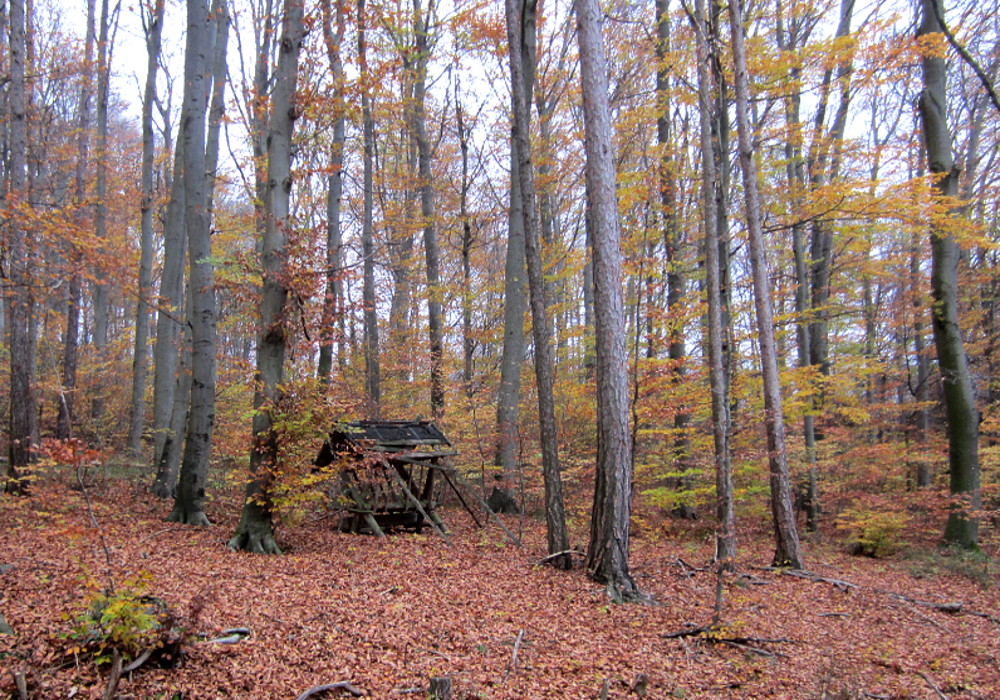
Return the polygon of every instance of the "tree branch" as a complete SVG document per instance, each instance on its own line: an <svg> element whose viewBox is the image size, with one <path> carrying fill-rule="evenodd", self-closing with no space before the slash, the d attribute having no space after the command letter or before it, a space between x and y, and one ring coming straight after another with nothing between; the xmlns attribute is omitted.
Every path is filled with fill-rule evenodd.
<svg viewBox="0 0 1000 700"><path fill-rule="evenodd" d="M959 55L972 69L982 84L996 110L1000 114L1000 99L991 81L982 68L974 58L957 39L951 30L947 27L940 4L936 1L931 3L934 9L935 16L939 26L949 43Z"/></svg>

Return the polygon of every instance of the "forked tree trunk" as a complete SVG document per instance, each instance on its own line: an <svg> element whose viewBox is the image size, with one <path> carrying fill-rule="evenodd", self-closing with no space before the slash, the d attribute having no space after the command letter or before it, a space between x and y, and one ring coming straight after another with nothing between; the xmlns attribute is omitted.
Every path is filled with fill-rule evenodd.
<svg viewBox="0 0 1000 700"><path fill-rule="evenodd" d="M616 180L608 90L607 66L601 31L601 13L596 0L576 0L577 34L581 59L581 90L583 101L588 207L592 229L597 399L597 457L595 490L586 566L594 579L605 584L613 600L636 601L644 598L631 574L629 566L631 499L632 495L632 450L629 427L628 376L625 342L625 322L622 286L622 256L616 192Z"/></svg>
<svg viewBox="0 0 1000 700"><path fill-rule="evenodd" d="M950 490L953 495L965 498L966 502L953 508L949 516L944 535L946 542L973 549L978 543L978 520L974 514L980 507L980 469L978 452L979 416L960 327L958 283L959 245L938 214L931 217L931 236L932 268L931 272L932 324L944 394L944 404L949 446ZM946 62L940 54L928 49L922 59L923 87L918 104L929 168L936 177L936 190L941 197L953 199L958 195L959 173L954 164L951 133L947 121ZM920 0L921 22L917 32L918 38L942 32L938 17L944 14L942 0Z"/></svg>
<svg viewBox="0 0 1000 700"><path fill-rule="evenodd" d="M736 551L734 506L730 448L731 429L726 378L724 349L725 329L723 319L723 303L720 274L718 218L715 209L719 186L718 175L713 151L711 117L716 97L712 92L718 88L712 80L709 68L708 26L705 17L704 0L696 0L695 18L700 124L700 140L702 155L702 200L704 208L705 258L708 311L707 326L716 486L716 511L717 515L716 556L721 566L727 569L735 568Z"/></svg>
<svg viewBox="0 0 1000 700"><path fill-rule="evenodd" d="M565 519L558 452L558 436L555 417L553 368L541 257L538 241L539 228L534 178L531 157L528 117L530 102L527 98L527 82L522 55L526 32L525 22L513 0L505 0L505 11L510 60L512 105L514 127L513 132L521 193L528 281L531 309L539 419L539 427L545 496L548 550L550 555L569 550ZM568 553L551 560L557 568L569 568L572 562Z"/></svg>
<svg viewBox="0 0 1000 700"><path fill-rule="evenodd" d="M206 168L206 113L210 79L209 62L211 21L206 0L188 0L187 41L185 55L185 86L181 125L184 156L184 220L187 233L191 294L190 322L192 339L191 362L191 398L187 421L183 456L174 506L168 520L186 524L208 525L208 519L203 510L215 413L216 323L214 275L211 257L210 221L208 206L209 183Z"/></svg>
<svg viewBox="0 0 1000 700"><path fill-rule="evenodd" d="M279 410L287 344L290 334L290 315L286 308L290 275L288 255L289 234L292 223L289 213L289 200L292 183L291 164L294 121L298 115L295 103L299 54L303 39L303 0L285 0L268 138L267 161L268 198L265 203L265 231L262 249L263 284L257 354L257 386L254 399L253 446L250 456L251 477L237 530L229 542L229 547L259 553L281 553L274 539L270 486L279 465L278 437L274 429L274 413Z"/></svg>
<svg viewBox="0 0 1000 700"><path fill-rule="evenodd" d="M774 558L775 565L801 568L802 564L790 486L783 413L767 268L766 251L763 237L757 175L749 115L750 95L742 17L742 0L731 0L729 9L733 54L740 167L742 171L748 232L748 248L751 262L765 410L764 416L770 476L771 505L776 547Z"/></svg>

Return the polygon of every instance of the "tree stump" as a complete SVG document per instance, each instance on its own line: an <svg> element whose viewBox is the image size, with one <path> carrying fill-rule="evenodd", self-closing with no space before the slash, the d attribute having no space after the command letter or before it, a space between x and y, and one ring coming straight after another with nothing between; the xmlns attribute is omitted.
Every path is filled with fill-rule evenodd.
<svg viewBox="0 0 1000 700"><path fill-rule="evenodd" d="M429 695L432 700L451 700L452 694L452 681L450 677L432 677L430 680Z"/></svg>

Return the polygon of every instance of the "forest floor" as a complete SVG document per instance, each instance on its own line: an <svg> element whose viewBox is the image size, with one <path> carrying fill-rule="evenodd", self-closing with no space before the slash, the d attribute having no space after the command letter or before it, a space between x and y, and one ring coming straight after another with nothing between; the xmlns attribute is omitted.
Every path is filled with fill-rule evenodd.
<svg viewBox="0 0 1000 700"><path fill-rule="evenodd" d="M0 609L15 633L0 636L0 697L19 698L14 675L22 672L30 698L100 698L108 683L108 668L71 649L80 643L66 637L109 574L118 591L132 588L165 601L183 627L183 655L174 669L150 662L120 679L118 698L296 698L316 685L345 681L370 698L424 698L430 677L451 677L455 698L752 698L1000 698L1000 602L988 571L978 582L940 565L942 557L870 559L850 556L832 542L806 544L805 561L813 580L766 568L770 554L766 532L741 536L738 571L724 580L722 626L714 635L664 636L711 623L716 591L711 542L704 530L676 528L669 536L635 538L631 560L638 585L655 600L650 605L616 605L579 568L566 573L539 564L545 553L543 526L538 521L511 519L512 528L523 527L524 547L508 545L498 527L477 529L463 510L444 512L453 533L451 547L431 532L375 537L338 533L333 514L315 513L298 526L280 530L283 557L232 553L224 547L238 516L238 496L214 497L209 504L210 527L192 528L163 522L167 506L130 481L107 479L86 490L99 528L94 529L83 493L62 482L39 482L30 498L0 497ZM250 629L250 635L235 645L207 641L236 626ZM339 690L312 697L348 697Z"/></svg>

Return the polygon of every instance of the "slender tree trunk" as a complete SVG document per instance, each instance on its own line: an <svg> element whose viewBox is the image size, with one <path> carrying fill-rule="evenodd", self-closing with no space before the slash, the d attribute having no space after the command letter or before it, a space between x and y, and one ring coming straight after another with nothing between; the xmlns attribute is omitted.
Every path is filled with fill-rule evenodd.
<svg viewBox="0 0 1000 700"><path fill-rule="evenodd" d="M713 91L718 88L713 83L709 68L708 28L705 16L704 0L696 0L696 29L701 152L702 150L702 199L704 208L705 258L708 311L707 326L716 486L716 510L718 522L716 556L721 566L727 569L735 568L736 547L734 505L730 448L730 422L724 351L725 328L723 321L723 302L720 275L718 220L715 211L719 184L712 140L712 106L715 102Z"/></svg>
<svg viewBox="0 0 1000 700"><path fill-rule="evenodd" d="M739 158L743 179L748 232L748 247L751 263L765 409L765 423L770 474L771 504L776 546L774 561L776 565L802 568L799 542L791 496L783 414L765 248L762 229L756 163L754 159L749 113L749 80L743 31L742 0L733 0L729 6L733 51L737 122L739 143Z"/></svg>
<svg viewBox="0 0 1000 700"><path fill-rule="evenodd" d="M206 0L188 0L188 23L185 59L185 90L181 121L184 158L184 221L187 232L191 295L190 321L192 338L191 363L191 397L186 428L184 452L174 506L168 520L189 524L208 525L208 519L203 509L215 412L216 321L214 278L211 256L210 221L208 206L209 177L206 168L206 113L210 78L209 61L211 21Z"/></svg>
<svg viewBox="0 0 1000 700"><path fill-rule="evenodd" d="M156 77L158 68L165 4L164 0L156 0L147 19L147 71L142 110L141 215L139 284L136 311L131 410L128 449L135 456L141 455L141 440L144 426L148 347L149 313L152 294L153 223L154 196L153 165L155 150L152 115L156 92Z"/></svg>
<svg viewBox="0 0 1000 700"><path fill-rule="evenodd" d="M607 585L609 594L616 600L634 601L643 598L629 570L630 526L632 486L632 446L630 441L628 403L628 382L622 288L622 259L610 112L608 100L607 66L601 31L601 13L596 0L576 0L577 35L581 59L581 91L583 100L588 208L591 220L594 287L597 400L597 454L596 479L589 546L586 563L589 572L594 579Z"/></svg>
<svg viewBox="0 0 1000 700"><path fill-rule="evenodd" d="M83 284L82 257L78 248L72 244L67 254L72 267L69 277L66 308L66 327L63 343L62 387L57 416L56 438L67 439L72 435L76 394L79 340L80 308ZM91 70L96 40L95 28L96 0L88 0L84 61L85 66L78 105L77 124L77 157L74 180L74 203L79 209L77 221L81 231L86 225L87 218L84 205L86 198L90 131L90 115L93 86Z"/></svg>
<svg viewBox="0 0 1000 700"><path fill-rule="evenodd" d="M528 282L533 324L532 328L538 401L540 438L545 495L548 550L551 555L569 550L568 534L566 530L558 452L558 435L555 418L552 358L541 258L538 242L538 216L536 206L536 195L531 157L528 116L530 102L527 98L529 79L525 74L522 56L526 36L532 32L524 20L529 17L533 20L533 13L520 14L513 0L505 0L507 36L509 44L515 149L519 170L518 174L521 190ZM569 554L554 558L552 564L559 568L569 568L572 564Z"/></svg>
<svg viewBox="0 0 1000 700"><path fill-rule="evenodd" d="M370 74L367 63L367 45L366 41L367 21L364 0L358 0L358 58L361 77L363 136L363 192L362 245L363 284L362 293L365 382L369 418L378 418L381 412L381 378L379 359L379 344L374 281L374 240L373 169L375 138L371 102Z"/></svg>
<svg viewBox="0 0 1000 700"><path fill-rule="evenodd" d="M98 51L96 119L97 133L96 156L96 183L95 236L102 247L107 236L108 144L108 108L110 69L109 59L111 48L109 44L109 0L101 0L101 15L99 28ZM107 282L101 279L104 275L100 271L94 286L93 308L94 313L93 342L98 361L99 368L94 380L93 397L91 414L94 419L102 419L106 409L106 388L102 376L107 361L108 325L109 306Z"/></svg>
<svg viewBox="0 0 1000 700"><path fill-rule="evenodd" d="M920 259L920 248L917 234L914 233L910 248L910 291L913 316L912 328L913 338L913 350L916 360L917 374L915 392L915 399L919 405L915 413L916 440L919 444L926 445L929 430L930 374L930 363L925 350L925 338L924 315L926 311L926 304L921 290ZM918 488L926 488L932 486L932 478L929 459L924 456L926 450L920 449L921 456L917 466L916 483Z"/></svg>
<svg viewBox="0 0 1000 700"><path fill-rule="evenodd" d="M444 413L445 399L443 376L443 315L441 299L440 267L434 204L430 145L426 130L425 100L427 65L430 56L429 29L434 7L432 0L424 18L420 0L413 0L413 28L415 35L414 89L413 132L417 147L420 197L428 296L428 314L431 386L431 412L435 420L441 419Z"/></svg>
<svg viewBox="0 0 1000 700"><path fill-rule="evenodd" d="M466 396L471 399L475 391L473 384L475 343L473 335L473 311L472 266L471 258L473 242L472 222L468 211L468 195L470 187L468 130L465 123L460 91L459 79L456 73L455 82L456 122L461 158L461 176L459 198L459 216L462 227L461 249L462 267L462 328L463 350L463 380Z"/></svg>
<svg viewBox="0 0 1000 700"><path fill-rule="evenodd" d="M343 187L343 168L346 122L344 96L344 74L341 53L341 47L345 31L345 0L336 0L335 13L331 6L331 0L324 0L322 4L323 18L323 34L335 92L333 139L330 157L330 173L327 179L327 197L326 286L323 307L317 375L321 382L328 384L333 365L335 336L334 327L342 317L341 248L342 244L341 221L341 202ZM342 336L336 340L338 366L343 368L345 360L343 349L344 341Z"/></svg>
<svg viewBox="0 0 1000 700"><path fill-rule="evenodd" d="M261 321L257 352L257 387L254 400L253 443L250 458L251 477L237 530L229 542L229 547L260 553L280 553L273 534L270 485L279 462L278 436L274 428L274 415L280 408L286 349L289 336L289 314L287 307L289 271L288 250L290 227L289 200L292 183L291 165L294 122L298 114L295 103L299 54L303 39L303 0L285 0L284 4L281 39L276 69L268 143L266 219L261 261L264 278L261 302Z"/></svg>
<svg viewBox="0 0 1000 700"><path fill-rule="evenodd" d="M980 469L978 452L979 416L960 327L958 280L960 252L958 243L948 230L938 214L931 217L931 268L932 324L944 394L945 414L949 446L950 490L953 495L965 498L966 502L951 511L944 535L946 542L973 549L978 543L978 520L974 514L980 507ZM923 88L918 105L929 169L936 178L936 189L941 198L957 198L960 173L954 165L951 133L947 123L946 65L943 56L928 50L922 58ZM920 0L921 22L917 32L918 38L940 33L941 27L938 17L944 15L943 0Z"/></svg>
<svg viewBox="0 0 1000 700"><path fill-rule="evenodd" d="M30 232L26 222L26 212L16 211L31 206L27 199L27 130L26 31L27 23L24 0L10 0L9 68L10 78L8 99L10 131L9 173L10 193L7 204L13 212L6 223L8 230L8 286L9 306L8 338L10 357L10 400L8 460L5 490L9 493L22 494L28 491L28 471L37 414L29 325L34 305L30 259Z"/></svg>

